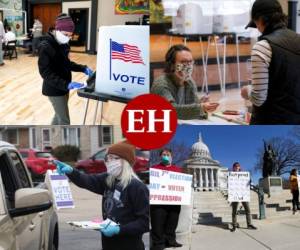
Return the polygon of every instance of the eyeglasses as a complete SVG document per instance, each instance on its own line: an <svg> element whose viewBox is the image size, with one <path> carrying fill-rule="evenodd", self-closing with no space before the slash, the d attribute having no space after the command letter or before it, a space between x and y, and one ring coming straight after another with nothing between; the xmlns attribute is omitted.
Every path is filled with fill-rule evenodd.
<svg viewBox="0 0 300 250"><path fill-rule="evenodd" d="M194 60L184 60L177 62L185 65L194 65Z"/></svg>
<svg viewBox="0 0 300 250"><path fill-rule="evenodd" d="M106 155L104 159L106 163L107 162L112 161L114 160L118 160L121 159L121 158L115 155L109 154L107 155Z"/></svg>

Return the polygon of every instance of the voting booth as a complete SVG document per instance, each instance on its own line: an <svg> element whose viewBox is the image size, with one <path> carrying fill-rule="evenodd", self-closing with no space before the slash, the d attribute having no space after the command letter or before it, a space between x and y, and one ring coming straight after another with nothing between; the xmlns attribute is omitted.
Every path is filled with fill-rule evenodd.
<svg viewBox="0 0 300 250"><path fill-rule="evenodd" d="M159 204L162 205L191 205L192 183L193 176L188 174L179 173L175 172L159 170L159 169L150 168L150 182L149 186L150 192L150 204L153 205Z"/></svg>
<svg viewBox="0 0 300 250"><path fill-rule="evenodd" d="M250 202L250 173L248 172L229 172L228 175L228 201L231 202Z"/></svg>
<svg viewBox="0 0 300 250"><path fill-rule="evenodd" d="M97 71L95 89L96 92L122 98L131 99L142 94L149 93L150 84L149 75L149 26L137 26L133 25L127 26L121 25L123 26L104 26L100 27L99 32L97 63Z"/></svg>

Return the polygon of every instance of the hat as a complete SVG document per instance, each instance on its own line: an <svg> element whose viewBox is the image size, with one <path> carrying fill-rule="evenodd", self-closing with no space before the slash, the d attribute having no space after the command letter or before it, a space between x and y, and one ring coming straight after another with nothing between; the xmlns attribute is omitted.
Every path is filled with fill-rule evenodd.
<svg viewBox="0 0 300 250"><path fill-rule="evenodd" d="M253 21L261 16L262 16L273 13L280 12L278 13L283 13L282 7L281 7L280 3L276 0L256 0L253 5L251 11L251 19L250 21L245 28L246 29L249 27L253 28L257 28L255 22Z"/></svg>
<svg viewBox="0 0 300 250"><path fill-rule="evenodd" d="M71 17L64 13L62 13L56 18L55 27L56 30L70 32L74 32L75 26L73 21Z"/></svg>
<svg viewBox="0 0 300 250"><path fill-rule="evenodd" d="M127 142L128 141L124 141L116 144L114 144L108 148L107 154L113 154L118 156L123 159L127 160L131 166L135 163L135 147Z"/></svg>

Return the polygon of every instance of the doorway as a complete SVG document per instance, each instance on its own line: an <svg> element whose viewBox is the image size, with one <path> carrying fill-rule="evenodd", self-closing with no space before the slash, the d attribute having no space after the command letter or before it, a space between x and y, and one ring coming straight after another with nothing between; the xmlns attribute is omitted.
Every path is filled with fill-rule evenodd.
<svg viewBox="0 0 300 250"><path fill-rule="evenodd" d="M73 37L70 42L72 52L78 52L85 53L87 50L87 43L88 37L87 39L88 29L88 23L89 9L87 8L84 8L80 9L69 9L69 14L73 21L75 25L75 29L74 32Z"/></svg>
<svg viewBox="0 0 300 250"><path fill-rule="evenodd" d="M62 8L61 3L49 3L47 4L35 4L33 5L32 18L31 16L32 20L31 24L32 22L33 24L34 18L37 18L42 22L43 26L43 33L45 33L49 31L49 28L54 28L55 26L55 21L57 16L62 12Z"/></svg>

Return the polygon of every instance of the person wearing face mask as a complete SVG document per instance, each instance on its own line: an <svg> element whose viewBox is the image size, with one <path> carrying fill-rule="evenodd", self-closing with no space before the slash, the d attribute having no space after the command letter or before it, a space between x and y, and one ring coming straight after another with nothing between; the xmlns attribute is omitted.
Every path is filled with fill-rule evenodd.
<svg viewBox="0 0 300 250"><path fill-rule="evenodd" d="M280 3L276 0L256 0L252 6L251 15L251 20L246 27L256 28L263 34L258 38L258 42L254 46L251 53L252 69L252 84L241 89L241 94L244 99L251 101L253 109L250 124L254 125L267 124L300 124L300 73L299 69L300 61L300 35L287 28L287 18L282 9Z"/></svg>
<svg viewBox="0 0 300 250"><path fill-rule="evenodd" d="M171 103L176 108L178 119L186 120L197 119L207 119L207 112L213 112L217 108L218 104L216 103L210 103L208 98L206 97L199 99L196 85L192 77L194 62L192 54L189 48L183 45L174 45L167 51L165 58L166 63L165 68L165 72L166 73L154 80L151 90L151 93L159 95L163 97Z"/></svg>
<svg viewBox="0 0 300 250"><path fill-rule="evenodd" d="M146 185L142 183L134 172L132 168L135 161L135 147L125 142L121 142L113 145L108 148L105 162L107 169L107 173L97 174L83 174L74 168L62 162L56 161L58 174L66 174L71 181L76 185L103 196L102 201L102 215L104 220L110 219L118 225L112 225L108 224L100 229L102 237L102 250L115 250L119 249L126 250L144 250L145 248L142 238L143 234L149 231L149 191Z"/></svg>
<svg viewBox="0 0 300 250"><path fill-rule="evenodd" d="M39 57L38 61L39 71L43 81L42 94L48 97L52 105L55 112L55 115L52 121L52 125L69 125L70 121L68 104L69 94L69 90L84 87L84 83L72 82L72 71L85 73L87 76L91 76L93 72L90 68L85 65L81 65L74 62L70 61L69 56L70 46L68 44L73 33L75 26L71 18L65 14L60 14L56 19L55 28L54 32L50 32L44 37L39 46Z"/></svg>
<svg viewBox="0 0 300 250"><path fill-rule="evenodd" d="M168 247L180 247L183 245L176 241L176 230L178 223L181 206L179 205L150 205L151 225L151 239L152 243L151 250L162 250ZM151 167L157 169L168 171L177 172L182 172L180 167L172 164L172 152L169 148L165 148L160 151L161 162L158 164Z"/></svg>

